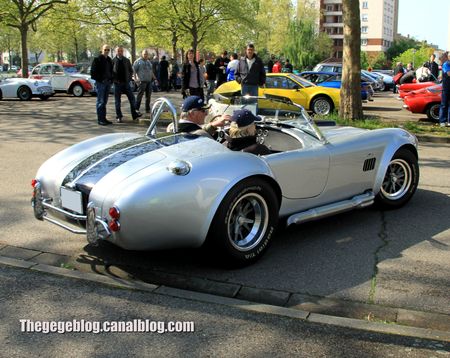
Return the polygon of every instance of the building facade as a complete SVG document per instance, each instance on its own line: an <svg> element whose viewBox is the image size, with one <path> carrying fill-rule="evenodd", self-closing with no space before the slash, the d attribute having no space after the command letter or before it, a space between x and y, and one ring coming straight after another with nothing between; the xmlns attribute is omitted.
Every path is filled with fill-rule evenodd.
<svg viewBox="0 0 450 358"><path fill-rule="evenodd" d="M398 10L399 0L360 0L361 32L361 50L371 54L375 54L386 51L392 44L398 28ZM343 23L342 0L319 0L321 12L320 26L320 30L328 34L333 41L333 57L338 58L342 58L343 42Z"/></svg>

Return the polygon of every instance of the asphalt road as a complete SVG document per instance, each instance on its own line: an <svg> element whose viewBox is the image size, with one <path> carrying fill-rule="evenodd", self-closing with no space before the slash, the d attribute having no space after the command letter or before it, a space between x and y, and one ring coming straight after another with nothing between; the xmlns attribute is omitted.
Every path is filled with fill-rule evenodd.
<svg viewBox="0 0 450 358"><path fill-rule="evenodd" d="M243 311L236 308L214 304L209 304L150 293L109 288L101 285L8 267L0 265L0 331L1 356L6 357L40 356L45 357L150 357L291 357L344 357L371 358L402 357L418 358L429 357L448 357L450 353L450 343L364 332L305 322L297 319ZM63 334L53 333L22 332L20 320L41 321L131 321L136 319L164 322L175 321L194 322L195 331L190 333L67 333Z"/></svg>
<svg viewBox="0 0 450 358"><path fill-rule="evenodd" d="M31 192L30 182L40 165L50 156L69 145L90 137L106 133L124 131L145 131L146 125L132 122L125 106L125 123L106 127L97 126L95 115L95 99L90 97L77 98L65 96L56 96L47 101L33 100L29 102L10 100L0 102L0 223L2 230L0 241L10 245L64 255L84 257L101 262L112 262L135 277L150 281L156 272L176 274L253 288L270 290L289 297L288 305L294 306L299 295L333 298L441 313L450 314L450 259L450 218L447 211L450 206L450 145L422 144L419 149L421 176L419 189L410 203L400 210L385 212L372 208L348 213L280 231L267 255L254 265L243 269L229 271L220 269L203 260L196 250L136 253L109 247L101 250L90 247L82 236L75 236L47 223L35 221L29 204ZM108 107L109 118L113 119L113 100Z"/></svg>

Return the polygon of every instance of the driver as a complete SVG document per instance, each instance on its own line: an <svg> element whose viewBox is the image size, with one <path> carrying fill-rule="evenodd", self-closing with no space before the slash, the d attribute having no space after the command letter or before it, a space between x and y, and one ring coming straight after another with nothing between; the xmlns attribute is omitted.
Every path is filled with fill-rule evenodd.
<svg viewBox="0 0 450 358"><path fill-rule="evenodd" d="M271 154L271 150L263 144L257 143L256 126L254 122L261 119L256 116L248 109L241 109L233 112L232 121L229 130L229 139L223 144L233 151L240 151L252 153L258 155L264 155Z"/></svg>
<svg viewBox="0 0 450 358"><path fill-rule="evenodd" d="M204 124L205 119L209 105L205 104L203 99L198 96L189 96L184 100L178 126L178 133L183 132L212 138L215 132L218 127L223 127L226 122L231 120L231 116L224 114L220 115L216 120L216 116L209 124Z"/></svg>

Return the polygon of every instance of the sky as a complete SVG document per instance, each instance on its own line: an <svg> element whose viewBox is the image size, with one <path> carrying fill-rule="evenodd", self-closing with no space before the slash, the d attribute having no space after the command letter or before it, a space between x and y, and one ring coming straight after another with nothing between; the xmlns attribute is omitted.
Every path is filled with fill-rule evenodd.
<svg viewBox="0 0 450 358"><path fill-rule="evenodd" d="M446 50L450 50L449 40L450 8L450 0L399 0L399 15L398 32L405 36L409 35L419 40L427 40L428 43L432 43L438 45L440 49Z"/></svg>

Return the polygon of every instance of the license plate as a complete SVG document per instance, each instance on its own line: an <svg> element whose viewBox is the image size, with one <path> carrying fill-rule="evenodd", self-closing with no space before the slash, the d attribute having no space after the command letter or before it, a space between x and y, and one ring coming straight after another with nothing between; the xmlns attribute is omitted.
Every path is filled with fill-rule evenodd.
<svg viewBox="0 0 450 358"><path fill-rule="evenodd" d="M82 197L82 193L77 191L70 190L64 187L61 187L60 190L62 207L78 213L83 213Z"/></svg>

